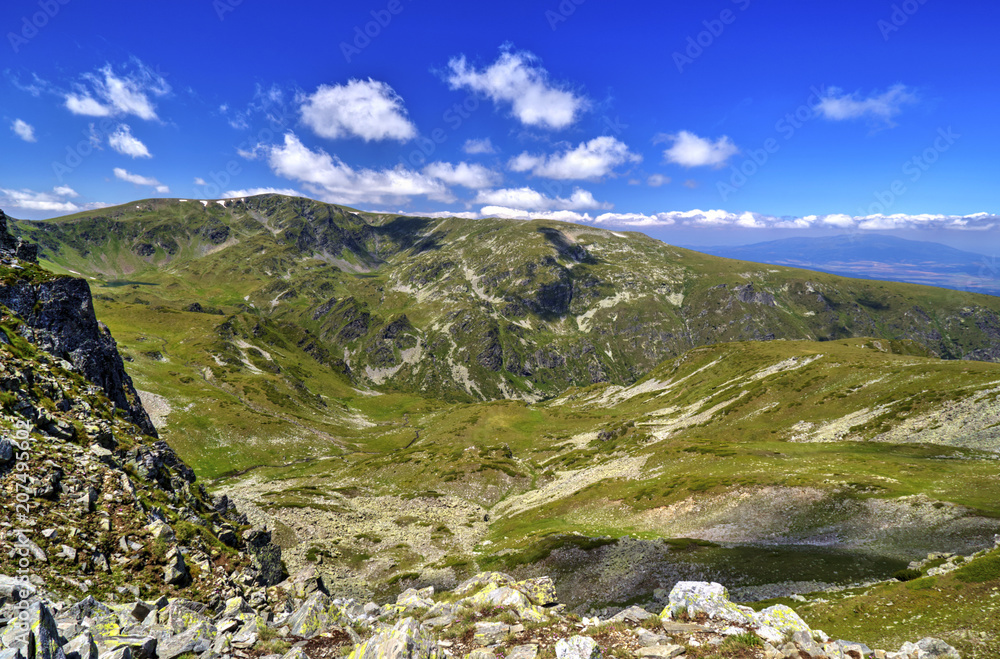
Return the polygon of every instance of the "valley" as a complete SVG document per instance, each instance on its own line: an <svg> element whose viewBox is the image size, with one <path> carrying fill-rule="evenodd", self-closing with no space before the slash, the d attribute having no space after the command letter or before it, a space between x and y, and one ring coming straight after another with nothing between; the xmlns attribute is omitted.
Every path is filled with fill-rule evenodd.
<svg viewBox="0 0 1000 659"><path fill-rule="evenodd" d="M156 200L40 223L16 223L14 231L40 245L42 262L54 271L86 276L98 315L111 329L161 434L202 477L275 532L291 569L315 563L337 587L361 597L423 583L449 585L487 565L525 575L552 574L570 602L651 597L659 583L683 577L723 580L751 600L890 576L908 562L934 551L971 552L991 544L999 524L1000 368L997 364L998 298L729 261L668 246L643 236L550 222L441 220L373 215L308 200L269 196L216 202Z"/></svg>

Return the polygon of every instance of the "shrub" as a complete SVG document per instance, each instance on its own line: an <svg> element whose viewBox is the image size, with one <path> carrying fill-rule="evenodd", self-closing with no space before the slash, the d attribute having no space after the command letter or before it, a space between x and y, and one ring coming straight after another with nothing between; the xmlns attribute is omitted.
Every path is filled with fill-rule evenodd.
<svg viewBox="0 0 1000 659"><path fill-rule="evenodd" d="M903 582L911 581L920 578L922 574L921 570L908 568L897 571L893 576L894 579Z"/></svg>

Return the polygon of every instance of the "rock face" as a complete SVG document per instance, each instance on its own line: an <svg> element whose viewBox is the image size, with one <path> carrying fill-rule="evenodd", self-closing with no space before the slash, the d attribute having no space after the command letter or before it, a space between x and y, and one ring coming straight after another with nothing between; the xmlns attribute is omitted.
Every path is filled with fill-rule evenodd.
<svg viewBox="0 0 1000 659"><path fill-rule="evenodd" d="M55 276L28 265L32 275L0 280L0 302L24 321L22 332L27 340L56 357L70 362L76 371L102 388L107 396L146 434L155 437L157 433L148 415L142 406L130 376L125 371L123 361L108 328L96 320L89 284L83 279ZM14 265L19 261L30 265L36 260L36 252L8 233L6 216L0 210L0 258Z"/></svg>

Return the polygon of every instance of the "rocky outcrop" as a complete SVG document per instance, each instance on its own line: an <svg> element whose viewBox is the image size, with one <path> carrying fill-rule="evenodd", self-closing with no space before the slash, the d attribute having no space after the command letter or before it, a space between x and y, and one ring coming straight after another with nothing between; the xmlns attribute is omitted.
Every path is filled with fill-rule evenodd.
<svg viewBox="0 0 1000 659"><path fill-rule="evenodd" d="M109 399L145 434L156 437L157 433L141 402L108 328L97 320L88 283L83 279L51 275L37 266L35 248L7 232L7 217L0 210L0 260L9 274L0 280L0 303L24 321L19 331L32 344L73 365L74 370L102 388Z"/></svg>

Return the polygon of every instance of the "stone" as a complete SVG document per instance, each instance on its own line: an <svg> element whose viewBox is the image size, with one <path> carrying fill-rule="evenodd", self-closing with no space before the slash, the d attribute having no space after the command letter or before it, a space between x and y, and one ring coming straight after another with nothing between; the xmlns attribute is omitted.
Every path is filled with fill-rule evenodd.
<svg viewBox="0 0 1000 659"><path fill-rule="evenodd" d="M503 623L495 622L480 622L475 624L475 630L473 639L476 644L484 646L489 646L499 644L510 631L510 626Z"/></svg>
<svg viewBox="0 0 1000 659"><path fill-rule="evenodd" d="M636 606L630 606L609 619L610 622L628 622L633 624L637 624L642 621L656 616L643 608Z"/></svg>
<svg viewBox="0 0 1000 659"><path fill-rule="evenodd" d="M292 647L286 654L281 657L281 659L310 659L309 657L301 647Z"/></svg>
<svg viewBox="0 0 1000 659"><path fill-rule="evenodd" d="M444 659L444 653L431 635L421 629L419 624L409 617L396 623L392 628L381 631L368 640L355 645L348 659Z"/></svg>
<svg viewBox="0 0 1000 659"><path fill-rule="evenodd" d="M640 627L634 630L638 640L639 644L643 647L666 644L670 642L670 637L662 634L657 634Z"/></svg>
<svg viewBox="0 0 1000 659"><path fill-rule="evenodd" d="M138 601L134 603L129 611L129 615L134 619L140 623L144 622L147 617L153 610L151 606L146 603L141 601Z"/></svg>
<svg viewBox="0 0 1000 659"><path fill-rule="evenodd" d="M97 646L90 632L86 631L79 634L63 647L67 659L98 659L99 651Z"/></svg>
<svg viewBox="0 0 1000 659"><path fill-rule="evenodd" d="M851 659L855 659L855 654L860 658L864 659L873 654L873 650L866 645L862 643L840 640L834 642L840 649L843 654Z"/></svg>
<svg viewBox="0 0 1000 659"><path fill-rule="evenodd" d="M243 626L241 630L232 637L231 642L232 647L240 649L247 649L253 646L259 639L258 626L251 623Z"/></svg>
<svg viewBox="0 0 1000 659"><path fill-rule="evenodd" d="M539 606L545 606L557 603L558 599L555 585L550 577L541 577L518 582L513 586L521 592L529 599L532 604Z"/></svg>
<svg viewBox="0 0 1000 659"><path fill-rule="evenodd" d="M517 645L510 649L506 655L505 659L535 659L539 652L539 645L534 644Z"/></svg>
<svg viewBox="0 0 1000 659"><path fill-rule="evenodd" d="M477 592L490 584L496 587L513 586L517 581L508 575L497 572L485 572L476 575L458 585L453 592L457 595L461 596Z"/></svg>
<svg viewBox="0 0 1000 659"><path fill-rule="evenodd" d="M705 614L709 619L725 621L737 625L753 625L752 608L740 607L730 601L727 589L718 583L682 581L677 583L671 591L667 605L661 614L661 618L677 618L683 616L693 620L700 614Z"/></svg>
<svg viewBox="0 0 1000 659"><path fill-rule="evenodd" d="M35 595L37 591L36 587L28 581L3 575L0 575L0 598L7 599L14 603L27 599Z"/></svg>
<svg viewBox="0 0 1000 659"><path fill-rule="evenodd" d="M101 659L132 659L132 649L128 646L122 646L101 655Z"/></svg>
<svg viewBox="0 0 1000 659"><path fill-rule="evenodd" d="M492 650L482 648L478 648L471 651L465 655L465 659L496 659L496 656Z"/></svg>
<svg viewBox="0 0 1000 659"><path fill-rule="evenodd" d="M66 659L62 647L65 641L59 637L57 626L49 608L41 602L34 602L28 609L28 620L31 626L28 638L27 656L31 659Z"/></svg>
<svg viewBox="0 0 1000 659"><path fill-rule="evenodd" d="M0 439L0 464L6 464L14 460L15 448L11 441L8 438L4 437Z"/></svg>
<svg viewBox="0 0 1000 659"><path fill-rule="evenodd" d="M174 659L183 654L191 652L196 654L200 654L210 649L214 640L215 634L214 629L206 623L199 623L179 634L165 636L158 642L157 653L158 659Z"/></svg>
<svg viewBox="0 0 1000 659"><path fill-rule="evenodd" d="M557 659L600 659L601 655L600 648L592 638L578 635L573 636L568 639L561 639L556 643L555 650Z"/></svg>
<svg viewBox="0 0 1000 659"><path fill-rule="evenodd" d="M682 646L671 643L666 645L657 645L640 648L637 652L637 656L642 657L649 657L652 659L670 659L684 654L687 650Z"/></svg>
<svg viewBox="0 0 1000 659"><path fill-rule="evenodd" d="M811 629L794 610L785 605L773 605L753 615L755 626L765 626L773 628L783 635L800 631L810 633Z"/></svg>
<svg viewBox="0 0 1000 659"><path fill-rule="evenodd" d="M167 553L167 563L164 569L164 583L171 585L184 585L190 580L190 576L182 554L175 546Z"/></svg>
<svg viewBox="0 0 1000 659"><path fill-rule="evenodd" d="M425 594L412 588L409 588L397 597L396 604L407 610L421 608L429 609L435 603Z"/></svg>
<svg viewBox="0 0 1000 659"><path fill-rule="evenodd" d="M153 659L156 657L157 639L150 636L111 636L100 638L97 644L102 656L106 653L116 650L123 647L128 647L130 651L130 657L133 659Z"/></svg>
<svg viewBox="0 0 1000 659"><path fill-rule="evenodd" d="M315 592L292 615L287 622L291 635L310 638L324 628L336 623L340 617L340 612L335 606L331 604L328 597L320 592Z"/></svg>
<svg viewBox="0 0 1000 659"><path fill-rule="evenodd" d="M0 659L26 659L20 647L10 647L12 648L0 649Z"/></svg>
<svg viewBox="0 0 1000 659"><path fill-rule="evenodd" d="M175 534L172 528L162 520L157 519L150 523L145 527L151 534L154 540L161 540L170 544L174 543L177 540Z"/></svg>
<svg viewBox="0 0 1000 659"><path fill-rule="evenodd" d="M943 640L932 637L925 637L916 643L917 649L925 653L928 659L961 659L958 651Z"/></svg>
<svg viewBox="0 0 1000 659"><path fill-rule="evenodd" d="M226 600L225 610L220 615L221 618L231 618L236 616L241 613L251 613L254 611L241 595Z"/></svg>

